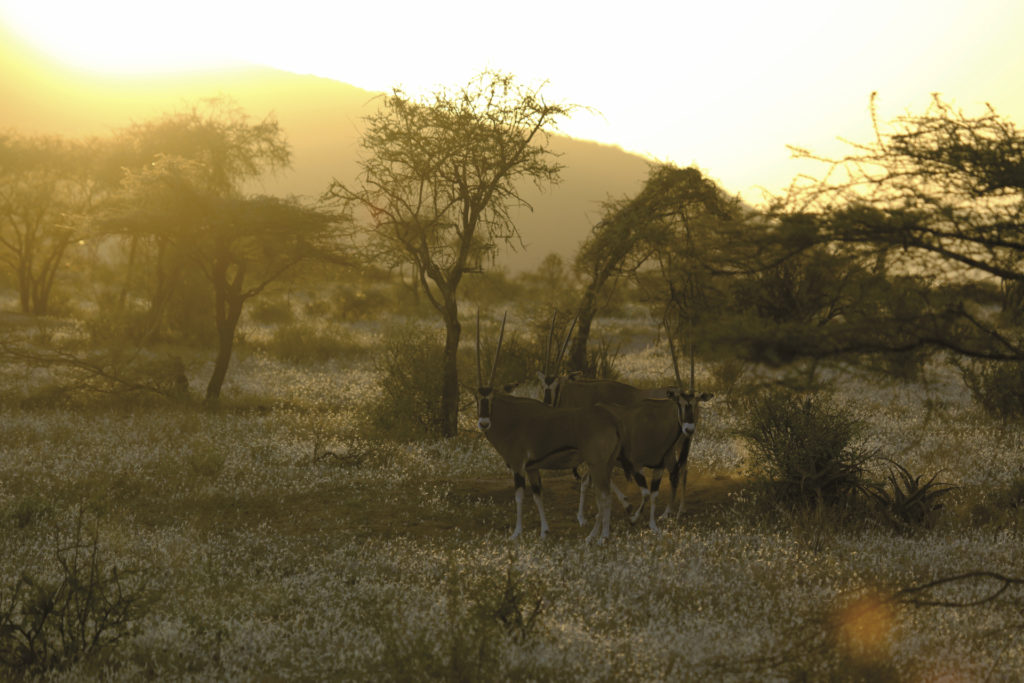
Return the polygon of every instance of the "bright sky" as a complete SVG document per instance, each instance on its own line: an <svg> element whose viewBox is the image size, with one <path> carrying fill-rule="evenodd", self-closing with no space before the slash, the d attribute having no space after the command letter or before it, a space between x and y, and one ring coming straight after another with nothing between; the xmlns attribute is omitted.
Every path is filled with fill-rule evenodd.
<svg viewBox="0 0 1024 683"><path fill-rule="evenodd" d="M561 127L570 136L614 144L657 160L698 165L728 188L756 201L757 185L779 190L799 171L785 146L790 143L822 151L837 149L836 138L870 139L869 94L877 90L882 119L923 109L936 90L970 113L988 103L1024 127L1024 2L1018 0L787 0L739 2L699 0L623 0L483 2L479 0L394 2L367 0L365 4L300 0L276 3L181 0L157 3L140 0L0 0L0 21L41 48L76 66L110 72L174 71L246 62L332 78L371 90L388 90L397 84L416 94L440 85L459 86L485 67L511 72L527 83L548 82L544 90L549 99L586 105L600 113L581 112Z"/></svg>

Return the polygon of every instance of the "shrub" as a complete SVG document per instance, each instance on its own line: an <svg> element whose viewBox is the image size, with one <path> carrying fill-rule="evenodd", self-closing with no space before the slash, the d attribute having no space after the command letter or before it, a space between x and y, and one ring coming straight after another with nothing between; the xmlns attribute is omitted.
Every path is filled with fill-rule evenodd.
<svg viewBox="0 0 1024 683"><path fill-rule="evenodd" d="M862 424L844 409L820 397L798 395L776 389L761 394L749 402L745 423L739 430L740 436L746 441L752 457L749 467L752 475L766 485L765 489L781 502L813 504L819 506L848 502L866 486L864 465L869 456L856 444L863 430Z"/></svg>
<svg viewBox="0 0 1024 683"><path fill-rule="evenodd" d="M362 411L365 421L362 430L370 436L386 436L391 439L408 440L438 435L440 430L440 400L442 384L443 332L428 330L410 324L386 331L373 363L380 378L376 394L368 398L366 408Z"/></svg>
<svg viewBox="0 0 1024 683"><path fill-rule="evenodd" d="M590 344L587 350L585 364L583 371L585 376L606 379L618 379L620 375L615 365L622 347L618 345L613 349L607 338L602 337L596 340L596 344Z"/></svg>
<svg viewBox="0 0 1024 683"><path fill-rule="evenodd" d="M56 579L24 571L9 589L0 591L0 669L18 677L66 668L84 659L97 656L131 633L135 620L141 615L148 600L147 576L139 570L124 570L105 562L100 554L98 536L95 532L87 537L80 514L70 540L55 551Z"/></svg>
<svg viewBox="0 0 1024 683"><path fill-rule="evenodd" d="M296 318L290 300L265 296L256 298L251 304L247 313L254 322L265 325L281 325L293 322Z"/></svg>
<svg viewBox="0 0 1024 683"><path fill-rule="evenodd" d="M333 329L313 323L295 323L278 326L274 331L269 340L258 345L266 352L280 359L301 364L321 363L350 356L356 353L365 353L367 349L355 341L351 332L339 329Z"/></svg>
<svg viewBox="0 0 1024 683"><path fill-rule="evenodd" d="M974 361L957 363L961 375L976 402L991 416L1004 420L1019 420L1024 418L1024 362L998 361Z"/></svg>
<svg viewBox="0 0 1024 683"><path fill-rule="evenodd" d="M890 469L885 482L871 484L866 490L878 506L883 518L894 527L901 530L909 530L919 527L928 527L933 524L942 505L940 499L953 490L953 485L936 482L937 474L922 483L924 475L914 475L903 465L890 460Z"/></svg>

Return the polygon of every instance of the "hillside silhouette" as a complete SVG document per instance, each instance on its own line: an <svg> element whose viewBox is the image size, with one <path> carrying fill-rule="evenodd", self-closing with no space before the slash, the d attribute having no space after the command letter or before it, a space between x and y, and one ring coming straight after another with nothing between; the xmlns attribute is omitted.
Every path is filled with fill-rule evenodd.
<svg viewBox="0 0 1024 683"><path fill-rule="evenodd" d="M292 169L262 180L252 191L270 194L315 197L325 190L332 177L347 183L356 177L361 119L376 110L379 94L330 79L253 66L190 72L182 75L112 76L74 69L35 51L0 27L0 130L29 134L57 134L71 138L106 135L133 122L151 119L209 97L228 96L256 120L272 112L284 129L293 151ZM551 144L565 166L560 184L542 193L531 187L524 194L535 210L518 212L515 219L527 249L504 250L498 263L514 272L532 268L551 252L570 259L594 222L599 218L603 200L635 194L647 176L648 161L615 147L558 135Z"/></svg>

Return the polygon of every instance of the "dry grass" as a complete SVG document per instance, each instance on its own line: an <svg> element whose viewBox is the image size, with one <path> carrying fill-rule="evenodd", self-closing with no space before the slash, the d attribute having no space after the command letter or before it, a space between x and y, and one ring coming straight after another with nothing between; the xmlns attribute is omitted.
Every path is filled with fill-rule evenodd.
<svg viewBox="0 0 1024 683"><path fill-rule="evenodd" d="M487 443L472 430L454 441L399 443L359 439L357 414L375 382L365 360L296 365L258 353L238 358L218 412L189 407L0 409L0 596L25 569L44 574L52 568L52 543L82 511L97 527L104 557L123 566L145 567L155 599L113 648L52 674L53 680L247 680L264 678L314 680L597 680L636 678L643 680L936 680L1013 680L1024 667L1020 590L1012 588L995 601L968 608L915 607L886 600L895 589L974 569L1024 576L1024 513L1019 506L1021 435L987 421L958 393L943 385L880 388L853 379L836 398L865 418L876 445L914 472L943 468L942 480L959 485L933 528L902 535L865 520L830 521L783 513L753 500L741 473L746 455L733 435L738 415L724 395L708 405L692 455L688 514L658 537L615 514L610 544L588 547L575 520L577 487L570 475L547 476L545 494L553 534L541 543L535 510L527 498L525 538L508 542L514 512L511 477ZM620 368L626 381L657 384L672 372L665 349L648 347L625 353ZM983 585L947 586L946 598L976 598Z"/></svg>

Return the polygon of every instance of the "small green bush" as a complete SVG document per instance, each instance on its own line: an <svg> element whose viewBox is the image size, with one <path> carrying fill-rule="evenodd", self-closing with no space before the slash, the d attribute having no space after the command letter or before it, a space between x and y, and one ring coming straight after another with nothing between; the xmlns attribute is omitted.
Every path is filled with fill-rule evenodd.
<svg viewBox="0 0 1024 683"><path fill-rule="evenodd" d="M745 422L738 432L747 443L752 459L749 464L750 474L764 485L764 490L780 502L812 504L819 507L849 502L864 490L867 483L864 465L870 456L857 443L863 431L863 425L846 410L821 397L799 395L777 389L760 394L748 403Z"/></svg>
<svg viewBox="0 0 1024 683"><path fill-rule="evenodd" d="M375 395L367 397L366 407L361 412L365 421L360 430L369 438L386 437L391 439L408 440L436 436L440 433L440 401L443 376L443 331L426 329L410 324L386 330L374 360L374 365L380 379Z"/></svg>
<svg viewBox="0 0 1024 683"><path fill-rule="evenodd" d="M1024 362L998 361L959 362L958 368L974 399L988 415L1002 420L1013 421L1024 419Z"/></svg>
<svg viewBox="0 0 1024 683"><path fill-rule="evenodd" d="M340 328L333 329L325 326L303 322L277 326L268 341L258 344L262 350L280 359L300 364L318 364L366 353L368 350L355 341L351 333Z"/></svg>
<svg viewBox="0 0 1024 683"><path fill-rule="evenodd" d="M248 311L248 315L254 322L265 325L282 325L294 322L295 316L291 302L285 299L263 296L255 299L251 304Z"/></svg>

